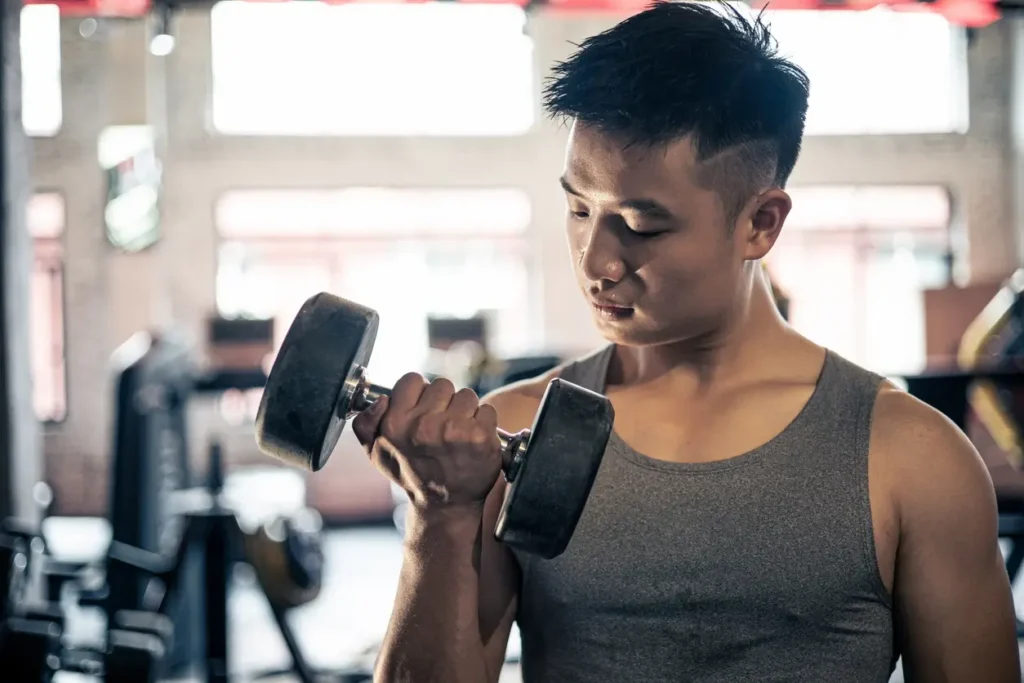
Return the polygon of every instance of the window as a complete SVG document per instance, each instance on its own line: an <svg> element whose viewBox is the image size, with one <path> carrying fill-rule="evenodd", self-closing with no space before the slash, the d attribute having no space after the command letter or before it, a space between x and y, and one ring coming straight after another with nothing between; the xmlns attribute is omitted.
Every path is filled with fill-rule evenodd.
<svg viewBox="0 0 1024 683"><path fill-rule="evenodd" d="M52 136L58 134L62 123L61 58L60 15L56 5L29 5L21 9L20 47L22 71L22 117L23 127L27 135L42 137Z"/></svg>
<svg viewBox="0 0 1024 683"><path fill-rule="evenodd" d="M900 374L924 370L926 359L922 289L944 287L950 279L948 271L950 203L946 189L939 187L801 187L790 190L794 206L778 242L765 262L773 278L790 299L790 320L799 331L851 360L881 373Z"/></svg>
<svg viewBox="0 0 1024 683"><path fill-rule="evenodd" d="M448 3L265 3L227 1L216 4L212 11L212 108L214 129L226 134L259 135L467 136L516 135L526 132L534 120L534 91L532 41L525 33L525 12L515 5Z"/></svg>
<svg viewBox="0 0 1024 683"><path fill-rule="evenodd" d="M46 423L65 419L67 407L66 382L66 362L64 340L64 275L62 239L65 225L65 210L63 197L55 193L41 193L31 197L27 210L27 224L33 243L34 258L30 289L31 360L33 385L33 404L38 419Z"/></svg>
<svg viewBox="0 0 1024 683"><path fill-rule="evenodd" d="M427 320L430 316L467 317L482 313L489 322L489 350L497 356L520 355L540 340L531 333L527 229L531 219L530 202L522 191L503 189L451 190L354 188L334 191L242 191L227 193L218 203L215 216L221 243L218 257L217 300L219 312L224 316L246 315L275 318L278 344L304 299L320 291L329 291L379 311L381 320L370 368L375 383L392 383L408 371L426 371L429 357ZM253 414L259 395L254 392L244 401L236 395L225 398L231 411Z"/></svg>
<svg viewBox="0 0 1024 683"><path fill-rule="evenodd" d="M811 90L806 126L807 135L848 135L965 132L967 128L967 75L966 40L964 31L937 14L918 12L897 12L881 8L865 11L832 10L826 11L781 10L765 12L781 52L803 68L811 80Z"/></svg>

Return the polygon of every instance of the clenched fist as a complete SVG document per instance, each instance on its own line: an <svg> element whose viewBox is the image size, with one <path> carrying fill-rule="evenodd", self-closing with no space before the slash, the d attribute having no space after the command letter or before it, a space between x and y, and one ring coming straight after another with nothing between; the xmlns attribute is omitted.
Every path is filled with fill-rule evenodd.
<svg viewBox="0 0 1024 683"><path fill-rule="evenodd" d="M408 493L412 505L423 508L482 504L501 474L501 445L497 435L497 414L490 405L481 405L475 393L467 388L456 392L453 384L447 379L438 379L428 384L420 374L411 373L402 377L393 388L390 397L383 397L352 420L352 429L378 468Z"/></svg>

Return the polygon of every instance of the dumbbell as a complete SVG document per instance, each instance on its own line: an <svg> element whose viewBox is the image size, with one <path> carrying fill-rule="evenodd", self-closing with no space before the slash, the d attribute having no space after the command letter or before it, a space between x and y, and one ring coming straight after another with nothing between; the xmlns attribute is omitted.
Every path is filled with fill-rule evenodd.
<svg viewBox="0 0 1024 683"><path fill-rule="evenodd" d="M391 391L368 380L364 373L375 342L379 321L376 311L327 293L320 293L304 302L288 331L269 374L256 418L256 441L262 451L287 463L316 472L326 464L348 420ZM515 435L499 430L504 478L509 482L494 537L512 547L550 560L565 550L584 508L611 433L614 414L607 397L556 378L547 387L531 428Z"/></svg>

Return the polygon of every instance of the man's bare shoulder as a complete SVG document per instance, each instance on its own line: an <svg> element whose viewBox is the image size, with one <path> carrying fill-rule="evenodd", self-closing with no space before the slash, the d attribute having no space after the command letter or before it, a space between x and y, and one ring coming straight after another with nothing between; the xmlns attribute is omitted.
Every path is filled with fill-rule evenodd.
<svg viewBox="0 0 1024 683"><path fill-rule="evenodd" d="M877 397L872 420L871 455L893 486L896 496L905 512L907 507L961 505L965 511L977 506L987 506L993 499L992 485L987 469L974 446L961 429L939 411L886 381L880 389Z"/></svg>
<svg viewBox="0 0 1024 683"><path fill-rule="evenodd" d="M499 426L506 431L515 432L530 428L546 388L552 379L558 377L565 366L561 365L539 376L504 386L484 396L480 402L493 406L498 414Z"/></svg>
<svg viewBox="0 0 1024 683"><path fill-rule="evenodd" d="M499 416L499 426L506 431L514 432L530 428L548 384L554 379L559 377L567 366L574 361L567 361L541 375L504 386L484 396L480 402L494 406Z"/></svg>
<svg viewBox="0 0 1024 683"><path fill-rule="evenodd" d="M872 421L872 442L887 451L894 449L916 458L938 449L941 453L939 457L963 458L975 450L968 438L952 421L936 409L886 380L880 387L875 403Z"/></svg>

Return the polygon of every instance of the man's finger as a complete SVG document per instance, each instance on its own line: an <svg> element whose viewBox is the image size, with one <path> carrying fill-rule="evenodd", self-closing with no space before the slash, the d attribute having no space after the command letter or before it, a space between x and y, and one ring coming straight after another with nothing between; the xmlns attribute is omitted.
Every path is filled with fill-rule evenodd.
<svg viewBox="0 0 1024 683"><path fill-rule="evenodd" d="M385 395L380 397L367 409L358 414L352 421L352 429L359 442L367 449L371 448L379 433L381 422L387 410L389 402L389 397Z"/></svg>

